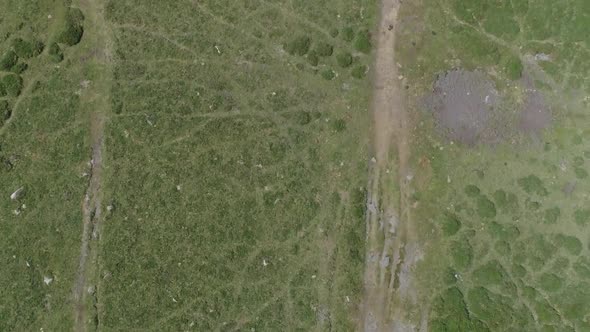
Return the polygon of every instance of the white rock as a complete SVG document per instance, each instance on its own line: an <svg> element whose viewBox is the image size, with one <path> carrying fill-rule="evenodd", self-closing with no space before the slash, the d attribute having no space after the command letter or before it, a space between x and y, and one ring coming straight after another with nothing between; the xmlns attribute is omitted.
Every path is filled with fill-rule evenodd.
<svg viewBox="0 0 590 332"><path fill-rule="evenodd" d="M18 200L16 199L20 198L24 191L24 187L20 187L14 192L10 195L11 200Z"/></svg>
<svg viewBox="0 0 590 332"><path fill-rule="evenodd" d="M44 276L43 278L43 282L47 285L49 285L53 280L53 278L51 277Z"/></svg>

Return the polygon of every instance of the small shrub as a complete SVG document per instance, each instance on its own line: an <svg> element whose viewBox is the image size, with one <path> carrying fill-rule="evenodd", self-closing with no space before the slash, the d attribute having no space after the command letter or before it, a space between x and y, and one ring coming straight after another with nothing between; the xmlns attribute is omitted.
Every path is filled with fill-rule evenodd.
<svg viewBox="0 0 590 332"><path fill-rule="evenodd" d="M14 51L10 50L6 52L5 52L0 59L0 70L4 70L6 71L11 69L16 64L18 60L18 56L17 55Z"/></svg>
<svg viewBox="0 0 590 332"><path fill-rule="evenodd" d="M338 36L339 32L340 31L336 28L332 28L329 33L332 38L334 38Z"/></svg>
<svg viewBox="0 0 590 332"><path fill-rule="evenodd" d="M67 13L64 21L64 25L62 29L57 38L58 42L65 44L69 46L73 46L79 43L83 35L84 30L82 25L84 18L80 10L76 8L70 8Z"/></svg>
<svg viewBox="0 0 590 332"><path fill-rule="evenodd" d="M576 237L562 234L558 234L556 235L555 236L555 243L558 247L562 247L566 249L570 254L574 255L578 255L581 253L582 249L582 244L580 240Z"/></svg>
<svg viewBox="0 0 590 332"><path fill-rule="evenodd" d="M574 221L579 225L586 225L590 220L590 209L579 209L574 212Z"/></svg>
<svg viewBox="0 0 590 332"><path fill-rule="evenodd" d="M56 43L52 43L49 47L48 51L50 60L53 62L58 63L62 61L64 57L63 53L58 44Z"/></svg>
<svg viewBox="0 0 590 332"><path fill-rule="evenodd" d="M365 30L361 31L359 31L356 36L354 43L354 48L358 51L366 54L370 53L372 47L371 42L371 37L369 31Z"/></svg>
<svg viewBox="0 0 590 332"><path fill-rule="evenodd" d="M337 132L341 132L345 130L346 128L346 121L343 119L337 119L337 120L333 122L333 129Z"/></svg>
<svg viewBox="0 0 590 332"><path fill-rule="evenodd" d="M470 184L471 185L467 185L464 190L465 194L469 197L475 197L479 195L480 194L480 190L477 186Z"/></svg>
<svg viewBox="0 0 590 332"><path fill-rule="evenodd" d="M484 218L494 218L496 215L496 208L494 203L485 196L484 197L483 195L478 197L477 202L477 213L479 217Z"/></svg>
<svg viewBox="0 0 590 332"><path fill-rule="evenodd" d="M8 74L2 78L2 82L5 88L8 95L15 97L19 95L20 95L23 85L23 81L21 77L17 75L13 74Z"/></svg>
<svg viewBox="0 0 590 332"><path fill-rule="evenodd" d="M358 79L362 79L364 78L366 74L367 68L365 65L358 65L360 66L356 66L353 70L352 68L351 74L354 78Z"/></svg>
<svg viewBox="0 0 590 332"><path fill-rule="evenodd" d="M297 112L295 117L298 124L301 125L305 125L311 122L311 115L306 111L300 111L302 112Z"/></svg>
<svg viewBox="0 0 590 332"><path fill-rule="evenodd" d="M347 27L343 28L342 33L342 39L348 42L350 42L354 39L355 33L353 28L349 26L350 27Z"/></svg>
<svg viewBox="0 0 590 332"><path fill-rule="evenodd" d="M19 57L27 59L33 57L37 56L43 52L44 46L43 42L37 41L32 42L26 41L21 38L17 38L12 41L12 46L15 52Z"/></svg>
<svg viewBox="0 0 590 332"><path fill-rule="evenodd" d="M454 264L457 269L462 271L465 270L471 266L473 259L473 249L466 238L462 239L462 240L453 242L450 249Z"/></svg>
<svg viewBox="0 0 590 332"><path fill-rule="evenodd" d="M347 68L352 64L353 60L353 58L351 54L347 52L342 52L344 53L338 53L336 57L338 65L343 68Z"/></svg>
<svg viewBox="0 0 590 332"><path fill-rule="evenodd" d="M580 179L584 179L588 177L588 172L584 169L580 167L576 167L574 170L574 171L576 178Z"/></svg>
<svg viewBox="0 0 590 332"><path fill-rule="evenodd" d="M513 277L522 278L525 276L526 276L527 271L526 270L522 265L518 264L513 264L512 269L512 274L515 276Z"/></svg>
<svg viewBox="0 0 590 332"><path fill-rule="evenodd" d="M501 265L497 260L492 260L474 270L473 275L474 281L482 285L498 285L502 284L504 280L507 276L506 272Z"/></svg>
<svg viewBox="0 0 590 332"><path fill-rule="evenodd" d="M581 156L576 156L573 161L573 164L576 166L580 167L584 165L584 158Z"/></svg>
<svg viewBox="0 0 590 332"><path fill-rule="evenodd" d="M548 224L555 224L560 215L560 208L558 207L555 207L547 209L544 212L543 219L543 223Z"/></svg>
<svg viewBox="0 0 590 332"><path fill-rule="evenodd" d="M306 57L307 57L307 61L313 66L317 66L319 62L319 58L317 54L314 50L313 50L309 52Z"/></svg>
<svg viewBox="0 0 590 332"><path fill-rule="evenodd" d="M333 53L333 46L325 42L322 42L318 43L315 49L318 56L323 57L328 57L332 55Z"/></svg>
<svg viewBox="0 0 590 332"><path fill-rule="evenodd" d="M311 41L310 37L301 35L303 36L298 36L285 45L285 49L289 54L303 56L308 53L309 49L310 49Z"/></svg>
<svg viewBox="0 0 590 332"><path fill-rule="evenodd" d="M495 249L500 255L504 256L508 256L510 253L510 245L505 241L497 241L495 245Z"/></svg>
<svg viewBox="0 0 590 332"><path fill-rule="evenodd" d="M540 196L545 196L549 193L544 186L540 178L535 175L531 175L521 178L517 180L518 185L528 194L536 194Z"/></svg>
<svg viewBox="0 0 590 332"><path fill-rule="evenodd" d="M26 63L22 62L12 67L10 71L16 74L21 74L28 69L28 65Z"/></svg>
<svg viewBox="0 0 590 332"><path fill-rule="evenodd" d="M579 260L573 264L573 268L575 272L579 275L579 277L587 279L588 278L590 278L590 261L588 258L584 257Z"/></svg>
<svg viewBox="0 0 590 332"><path fill-rule="evenodd" d="M442 222L442 231L445 236L451 236L457 233L461 227L461 223L459 219L455 214L450 213L446 213L443 215Z"/></svg>
<svg viewBox="0 0 590 332"><path fill-rule="evenodd" d="M328 80L332 80L336 77L336 73L331 69L329 68L327 68L321 71L321 75L324 79Z"/></svg>
<svg viewBox="0 0 590 332"><path fill-rule="evenodd" d="M530 210L534 211L538 210L541 206L541 205L539 202L535 201L533 201L527 198L527 199L525 202L525 206Z"/></svg>
<svg viewBox="0 0 590 332"><path fill-rule="evenodd" d="M6 120L10 117L11 113L10 105L9 105L8 101L4 100L0 100L0 127L4 125L5 120Z"/></svg>
<svg viewBox="0 0 590 332"><path fill-rule="evenodd" d="M560 289L563 285L563 280L554 274L550 273L546 273L542 275L541 276L538 281L540 288L541 288L546 291L550 292L554 292Z"/></svg>
<svg viewBox="0 0 590 332"><path fill-rule="evenodd" d="M5 87L4 86L4 85L0 79L0 97L3 97L7 95L7 92Z"/></svg>
<svg viewBox="0 0 590 332"><path fill-rule="evenodd" d="M510 56L505 60L503 64L504 70L506 74L509 79L514 80L520 79L522 75L523 67L522 63L519 57L515 56Z"/></svg>

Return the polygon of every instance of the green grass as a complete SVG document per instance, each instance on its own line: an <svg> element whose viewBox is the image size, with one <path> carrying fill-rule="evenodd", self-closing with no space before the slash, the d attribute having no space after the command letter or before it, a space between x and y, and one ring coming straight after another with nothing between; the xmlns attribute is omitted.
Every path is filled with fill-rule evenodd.
<svg viewBox="0 0 590 332"><path fill-rule="evenodd" d="M561 2L557 4L542 0L489 2L483 1L423 0L401 5L400 16L410 18L399 25L396 54L407 83L412 112L418 113L412 148L417 174L429 174L423 178L417 176L419 204L413 214L420 224L421 237L427 248L424 261L418 266L422 302L431 303L430 322L433 330L461 330L457 322L481 321L482 327L462 330L543 330L553 326L560 330L583 330L588 328L587 318L579 306L589 300L587 292L574 295L573 288L585 289L590 279L589 266L583 257L588 254L590 237L589 214L583 202L585 193L590 187L586 165L590 119L586 114L588 103L582 98L590 92L588 34L584 35L587 25L580 22L590 14L590 9L584 1ZM532 76L538 88L545 94L553 113L553 121L549 130L537 137L516 134L494 146L465 147L447 143L436 130L420 99L430 92L436 75L456 67L485 71L494 80L510 112L518 108L522 95L521 77ZM460 273L453 284L465 297L465 305L460 303L455 306L467 312L460 315L447 315L448 309L437 305L442 297L449 297L449 269ZM462 223L456 235L450 236L448 221L440 215L451 211ZM530 64L531 58L540 53L547 55L549 60L538 60L538 67ZM417 161L428 157L430 167L425 169ZM563 189L573 181L576 185L571 193ZM581 93L572 98L572 90Z"/></svg>

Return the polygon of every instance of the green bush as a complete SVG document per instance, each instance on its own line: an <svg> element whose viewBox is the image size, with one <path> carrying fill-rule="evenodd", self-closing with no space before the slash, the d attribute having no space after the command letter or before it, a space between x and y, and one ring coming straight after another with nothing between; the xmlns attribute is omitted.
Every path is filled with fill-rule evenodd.
<svg viewBox="0 0 590 332"><path fill-rule="evenodd" d="M0 127L4 125L5 120L6 120L10 117L11 113L10 105L9 105L8 101L4 100L0 100Z"/></svg>
<svg viewBox="0 0 590 332"><path fill-rule="evenodd" d="M586 279L590 278L590 261L587 257L583 257L573 264L573 268L576 273L577 274L582 278Z"/></svg>
<svg viewBox="0 0 590 332"><path fill-rule="evenodd" d="M62 29L57 38L57 42L72 46L78 44L83 36L84 30L82 25L84 18L82 13L79 9L75 8L70 8L67 13L64 21L64 25Z"/></svg>
<svg viewBox="0 0 590 332"><path fill-rule="evenodd" d="M333 122L333 129L337 132L341 132L345 130L347 125L346 126L346 121L343 119L338 119Z"/></svg>
<svg viewBox="0 0 590 332"><path fill-rule="evenodd" d="M48 50L49 56L51 61L57 63L61 62L63 60L64 56L62 51L57 43L51 43Z"/></svg>
<svg viewBox="0 0 590 332"><path fill-rule="evenodd" d="M548 292L554 292L558 290L563 286L563 282L561 278L560 278L554 274L550 273L545 273L538 279L538 283L540 287L540 288Z"/></svg>
<svg viewBox="0 0 590 332"><path fill-rule="evenodd" d="M496 208L494 203L485 196L483 195L478 197L477 202L477 213L479 217L484 218L494 218L496 215Z"/></svg>
<svg viewBox="0 0 590 332"><path fill-rule="evenodd" d="M347 27L343 28L342 33L342 37L344 41L350 42L354 39L355 33L353 28L349 26L350 27Z"/></svg>
<svg viewBox="0 0 590 332"><path fill-rule="evenodd" d="M518 278L522 278L526 275L527 271L526 270L522 265L518 264L513 264L512 268L512 272L513 276Z"/></svg>
<svg viewBox="0 0 590 332"><path fill-rule="evenodd" d="M364 65L359 65L352 69L351 74L354 78L359 79L363 79L365 76L367 71L367 67Z"/></svg>
<svg viewBox="0 0 590 332"><path fill-rule="evenodd" d="M464 190L465 194L469 197L476 197L480 194L480 190L477 186L470 184L471 185L467 185Z"/></svg>
<svg viewBox="0 0 590 332"><path fill-rule="evenodd" d="M294 55L303 56L308 53L311 43L311 39L307 36L301 35L296 37L284 46L285 49L289 54Z"/></svg>
<svg viewBox="0 0 590 332"><path fill-rule="evenodd" d="M574 220L577 224L582 225L586 225L590 220L590 209L577 209L574 213Z"/></svg>
<svg viewBox="0 0 590 332"><path fill-rule="evenodd" d="M543 219L543 223L548 224L555 224L557 221L561 213L559 207L551 207L553 208L549 208L544 211Z"/></svg>
<svg viewBox="0 0 590 332"><path fill-rule="evenodd" d="M562 234L559 234L555 235L555 241L556 246L565 248L570 254L574 255L578 255L581 253L582 249L582 244L580 240L576 237Z"/></svg>
<svg viewBox="0 0 590 332"><path fill-rule="evenodd" d="M4 86L8 95L15 97L19 95L20 95L21 91L23 87L23 81L21 77L17 75L13 74L8 74L2 78L2 83Z"/></svg>
<svg viewBox="0 0 590 332"><path fill-rule="evenodd" d="M13 50L8 50L10 51L5 52L0 59L0 70L4 70L6 71L11 69L16 64L18 60L18 56L17 55Z"/></svg>
<svg viewBox="0 0 590 332"><path fill-rule="evenodd" d="M509 243L505 241L499 241L495 243L495 249L500 255L504 256L508 256L510 253L511 252Z"/></svg>
<svg viewBox="0 0 590 332"><path fill-rule="evenodd" d="M0 79L0 97L3 97L7 95L7 92L5 87L4 86L3 82Z"/></svg>
<svg viewBox="0 0 590 332"><path fill-rule="evenodd" d="M521 60L516 56L511 56L504 60L503 65L504 70L506 74L509 79L514 80L520 79L522 75L523 67Z"/></svg>
<svg viewBox="0 0 590 332"><path fill-rule="evenodd" d="M494 191L493 198L498 208L504 212L512 213L517 212L519 207L518 200L517 196L513 193L508 192L508 193L501 189Z"/></svg>
<svg viewBox="0 0 590 332"><path fill-rule="evenodd" d="M325 42L319 42L315 48L317 55L321 57L328 57L332 55L333 53L333 46Z"/></svg>
<svg viewBox="0 0 590 332"><path fill-rule="evenodd" d="M528 194L536 194L540 196L545 196L549 193L544 186L540 178L535 175L531 175L524 177L518 179L517 182L520 187Z"/></svg>
<svg viewBox="0 0 590 332"><path fill-rule="evenodd" d="M307 61L313 66L317 66L319 62L319 58L315 50L313 50L309 52L306 57L307 57Z"/></svg>
<svg viewBox="0 0 590 332"><path fill-rule="evenodd" d="M22 62L21 62L12 67L10 71L16 74L21 74L28 69L28 65L26 63Z"/></svg>
<svg viewBox="0 0 590 332"><path fill-rule="evenodd" d="M351 54L347 52L338 53L336 57L338 65L343 68L347 68L352 64L353 60L353 58Z"/></svg>
<svg viewBox="0 0 590 332"><path fill-rule="evenodd" d="M324 79L328 80L332 80L336 77L336 73L331 69L329 68L327 68L321 71L321 75Z"/></svg>
<svg viewBox="0 0 590 332"><path fill-rule="evenodd" d="M482 285L498 285L502 284L505 278L507 278L507 273L501 265L497 260L492 260L479 267L473 271L473 277L474 281Z"/></svg>
<svg viewBox="0 0 590 332"><path fill-rule="evenodd" d="M370 53L372 47L371 42L371 38L370 34L368 30L362 30L357 33L354 43L354 48L358 51L366 54Z"/></svg>
<svg viewBox="0 0 590 332"><path fill-rule="evenodd" d="M473 249L466 238L453 242L450 248L451 255L456 269L461 271L465 270L471 266L473 259Z"/></svg>
<svg viewBox="0 0 590 332"><path fill-rule="evenodd" d="M451 236L457 233L461 227L461 223L459 219L455 214L449 213L445 213L442 218L442 231L445 236Z"/></svg>
<svg viewBox="0 0 590 332"><path fill-rule="evenodd" d="M27 59L41 54L44 48L44 44L39 41L34 41L32 42L26 41L21 38L17 38L12 41L12 46L15 52L19 57Z"/></svg>
<svg viewBox="0 0 590 332"><path fill-rule="evenodd" d="M588 172L584 169L580 167L576 167L574 170L574 171L576 178L580 179L584 179L588 177Z"/></svg>
<svg viewBox="0 0 590 332"><path fill-rule="evenodd" d="M339 34L339 30L336 28L331 28L329 32L329 33L332 38L336 38Z"/></svg>

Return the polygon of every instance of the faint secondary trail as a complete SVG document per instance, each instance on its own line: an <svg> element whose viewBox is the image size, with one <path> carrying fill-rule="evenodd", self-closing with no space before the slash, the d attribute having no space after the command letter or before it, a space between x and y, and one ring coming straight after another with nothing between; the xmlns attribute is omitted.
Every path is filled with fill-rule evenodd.
<svg viewBox="0 0 590 332"><path fill-rule="evenodd" d="M81 83L82 89L80 100L80 109L89 113L90 130L91 158L88 185L81 207L83 212L83 228L78 270L73 291L74 301L74 331L98 330L99 324L98 280L99 263L98 248L100 237L100 225L102 218L102 182L105 120L110 110L110 92L112 80L112 44L110 28L105 19L103 1L97 0L79 0L79 6L85 16L85 30L83 42L92 49L92 56L84 61L80 60L82 66L88 67L93 74L87 81Z"/></svg>
<svg viewBox="0 0 590 332"><path fill-rule="evenodd" d="M376 52L374 66L372 112L372 149L374 156L369 165L369 179L367 189L367 210L366 215L367 247L364 278L364 293L363 297L362 330L371 331L413 330L405 323L404 301L413 295L410 277L411 268L419 256L419 249L411 238L411 228L409 210L409 193L408 186L411 175L408 165L409 155L409 140L408 119L401 91L397 64L395 60L395 38L399 0L381 0L380 19L376 34Z"/></svg>

